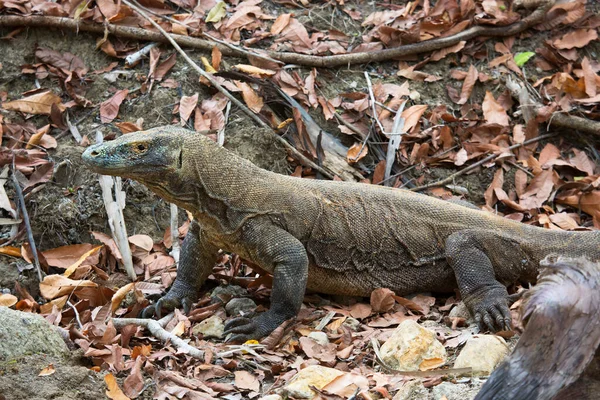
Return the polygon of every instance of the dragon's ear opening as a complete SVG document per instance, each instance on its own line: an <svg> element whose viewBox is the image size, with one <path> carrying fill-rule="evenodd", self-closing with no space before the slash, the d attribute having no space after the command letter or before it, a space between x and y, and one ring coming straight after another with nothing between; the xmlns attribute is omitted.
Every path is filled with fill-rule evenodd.
<svg viewBox="0 0 600 400"><path fill-rule="evenodd" d="M178 158L178 169L180 169L182 168L183 160L183 150L184 149L180 150Z"/></svg>

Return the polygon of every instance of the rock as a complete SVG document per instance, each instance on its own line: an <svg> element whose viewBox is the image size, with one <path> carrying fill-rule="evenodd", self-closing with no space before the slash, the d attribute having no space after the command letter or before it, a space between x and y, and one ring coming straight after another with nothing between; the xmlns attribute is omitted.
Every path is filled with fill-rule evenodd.
<svg viewBox="0 0 600 400"><path fill-rule="evenodd" d="M457 384L449 382L442 382L442 383L433 387L432 390L433 400L440 400L444 399L451 400L470 400L474 399L478 392L480 388L481 384L476 385L462 384Z"/></svg>
<svg viewBox="0 0 600 400"><path fill-rule="evenodd" d="M494 369L508 354L510 350L504 339L498 336L492 335L477 335L469 339L455 361L454 368L459 368L472 367L474 375L489 375Z"/></svg>
<svg viewBox="0 0 600 400"><path fill-rule="evenodd" d="M223 337L224 331L224 324L222 319L218 315L214 315L200 322L193 327L192 332L195 336L196 335L202 334L204 338L209 338L211 337L219 339Z"/></svg>
<svg viewBox="0 0 600 400"><path fill-rule="evenodd" d="M404 383L402 387L397 391L392 400L403 400L422 399L426 399L428 394L427 390L424 386L421 380L411 380Z"/></svg>
<svg viewBox="0 0 600 400"><path fill-rule="evenodd" d="M357 319L350 317L348 317L343 323L343 325L347 326L353 331L358 331L359 328L361 324Z"/></svg>
<svg viewBox="0 0 600 400"><path fill-rule="evenodd" d="M381 347L381 355L384 362L391 368L404 371L429 370L437 368L445 364L447 357L446 351L444 347L437 339L435 333L422 327L413 320L405 320L396 329L385 343Z"/></svg>
<svg viewBox="0 0 600 400"><path fill-rule="evenodd" d="M70 352L57 330L41 316L36 314L17 311L2 306L0 309L0 361L8 361L25 355L42 354L59 357L68 356Z"/></svg>
<svg viewBox="0 0 600 400"><path fill-rule="evenodd" d="M235 316L244 315L249 313L255 310L257 306L253 300L249 298L233 298L227 303L225 307L226 311L229 316Z"/></svg>
<svg viewBox="0 0 600 400"><path fill-rule="evenodd" d="M303 369L291 379L291 380L283 389L290 397L302 399L311 399L317 394L310 389L310 385L320 389L324 387L336 378L344 374L344 372L331 368L324 367L317 365L312 365Z"/></svg>
<svg viewBox="0 0 600 400"><path fill-rule="evenodd" d="M461 301L454 307L450 310L449 315L450 318L463 318L467 321L473 320L472 319L472 317L465 304Z"/></svg>
<svg viewBox="0 0 600 400"><path fill-rule="evenodd" d="M246 289L236 285L227 285L225 286L221 286L217 287L212 291L211 296L212 303L217 302L227 303L231 299L235 297L243 297L249 295Z"/></svg>
<svg viewBox="0 0 600 400"><path fill-rule="evenodd" d="M308 337L318 343L325 346L325 345L329 344L329 340L327 334L323 332L319 331L315 331L310 333L309 333Z"/></svg>
<svg viewBox="0 0 600 400"><path fill-rule="evenodd" d="M269 395L261 397L259 400L282 400L282 397L280 395L276 394L271 394L273 395Z"/></svg>

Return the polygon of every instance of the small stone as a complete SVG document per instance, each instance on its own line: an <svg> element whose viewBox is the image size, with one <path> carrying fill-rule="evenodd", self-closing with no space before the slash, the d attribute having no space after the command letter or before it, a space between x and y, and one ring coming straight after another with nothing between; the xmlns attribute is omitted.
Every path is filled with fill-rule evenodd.
<svg viewBox="0 0 600 400"><path fill-rule="evenodd" d="M343 325L347 326L353 331L358 331L359 328L361 324L357 319L351 317L347 317L343 323Z"/></svg>
<svg viewBox="0 0 600 400"><path fill-rule="evenodd" d="M402 387L397 391L392 400L402 400L423 399L427 399L427 390L424 386L421 380L411 380L404 383Z"/></svg>
<svg viewBox="0 0 600 400"><path fill-rule="evenodd" d="M276 394L271 394L273 395L269 395L261 397L259 400L282 400L282 397L280 395Z"/></svg>
<svg viewBox="0 0 600 400"><path fill-rule="evenodd" d="M419 101L421 98L421 96L419 92L415 90L411 90L409 94L409 98L414 101Z"/></svg>
<svg viewBox="0 0 600 400"><path fill-rule="evenodd" d="M510 350L504 339L495 335L478 335L469 339L455 361L454 368L464 368L469 367L473 369L473 375L489 375L500 362L506 357Z"/></svg>
<svg viewBox="0 0 600 400"><path fill-rule="evenodd" d="M324 346L328 344L329 344L329 340L327 334L323 332L319 331L315 331L308 334L308 337L313 340L319 344Z"/></svg>
<svg viewBox="0 0 600 400"><path fill-rule="evenodd" d="M227 285L225 286L221 286L217 287L213 290L211 294L211 298L212 302L219 302L226 303L230 300L235 297L243 297L249 295L246 289L236 285Z"/></svg>
<svg viewBox="0 0 600 400"><path fill-rule="evenodd" d="M257 306L253 300L249 298L233 298L227 303L225 307L226 311L229 316L238 316L247 314L255 310Z"/></svg>
<svg viewBox="0 0 600 400"><path fill-rule="evenodd" d="M471 315L467 308L465 304L461 301L454 307L450 310L449 315L450 318L463 318L467 321L472 320Z"/></svg>
<svg viewBox="0 0 600 400"><path fill-rule="evenodd" d="M384 362L390 367L397 370L412 371L422 370L423 371L434 369L444 365L447 359L446 351L444 347L437 339L435 333L422 327L413 320L404 320L396 329L385 343L381 347L381 356Z"/></svg>
<svg viewBox="0 0 600 400"><path fill-rule="evenodd" d="M202 334L204 338L209 338L211 337L219 339L223 337L224 331L224 324L222 319L218 315L214 315L200 322L193 327L192 332L194 335L198 335Z"/></svg>
<svg viewBox="0 0 600 400"><path fill-rule="evenodd" d="M302 399L312 399L316 394L309 386L313 386L320 390L336 378L344 374L344 372L331 368L316 365L312 365L303 369L291 379L290 383L285 386L284 390L290 397Z"/></svg>

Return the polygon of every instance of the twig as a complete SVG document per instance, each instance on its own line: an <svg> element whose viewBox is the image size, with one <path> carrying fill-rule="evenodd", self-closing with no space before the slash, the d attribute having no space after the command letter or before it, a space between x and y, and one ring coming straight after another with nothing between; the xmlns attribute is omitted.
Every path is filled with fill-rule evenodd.
<svg viewBox="0 0 600 400"><path fill-rule="evenodd" d="M83 330L83 326L81 322L79 313L74 304L67 300L67 305L73 310L78 326L80 330Z"/></svg>
<svg viewBox="0 0 600 400"><path fill-rule="evenodd" d="M113 325L117 328L122 328L128 325L137 325L145 328L156 338L164 342L170 341L178 350L183 350L192 357L202 360L204 360L204 352L201 350L189 344L182 339L172 333L165 330L164 326L173 318L173 314L170 314L158 321L151 319L129 318L112 318Z"/></svg>
<svg viewBox="0 0 600 400"><path fill-rule="evenodd" d="M121 254L121 260L126 271L131 280L135 281L137 277L133 266L131 250L129 246L128 238L123 213L123 209L125 206L125 194L121 186L121 178L104 175L99 175L99 182L101 187L103 200L106 209L109 225L116 244ZM97 130L96 137L96 143L102 143L103 137L101 132ZM114 199L112 191L114 186Z"/></svg>
<svg viewBox="0 0 600 400"><path fill-rule="evenodd" d="M172 249L170 254L174 259L177 264L179 263L180 253L180 249L181 247L179 242L178 219L178 208L175 204L171 203L170 206L170 225L172 244Z"/></svg>
<svg viewBox="0 0 600 400"><path fill-rule="evenodd" d="M127 66L131 66L137 63L142 57L146 55L150 52L152 48L158 46L158 43L154 42L145 46L141 49L136 52L129 55L125 58L125 63Z"/></svg>
<svg viewBox="0 0 600 400"><path fill-rule="evenodd" d="M371 104L373 117L375 120L380 129L381 133L385 135L386 133L384 128L378 117L376 107L376 102L373 91L372 86L372 84L369 75L367 71L365 71L364 74L367 83L369 95L370 97L370 102Z"/></svg>
<svg viewBox="0 0 600 400"><path fill-rule="evenodd" d="M412 191L419 191L433 187L439 187L451 182L456 178L484 164L497 158L501 154L503 154L507 151L511 151L520 147L546 139L551 138L557 134L553 133L539 136L523 142L511 146L506 149L501 153L496 154L492 154L482 159L475 163L470 165L463 169L441 180L434 182L421 186L416 187L409 189Z"/></svg>
<svg viewBox="0 0 600 400"><path fill-rule="evenodd" d="M386 182L386 186L390 186L392 182L389 180L392 170L393 165L395 161L397 151L401 143L402 136L405 132L404 131L405 119L401 116L407 102L405 100L400 106L396 113L391 134L389 135L390 137L387 149L386 160L386 167L384 175L384 182Z"/></svg>
<svg viewBox="0 0 600 400"><path fill-rule="evenodd" d="M65 113L67 126L73 137L78 144L82 142L82 137L76 125L77 124L73 124L70 122L69 113Z"/></svg>
<svg viewBox="0 0 600 400"><path fill-rule="evenodd" d="M231 102L237 106L261 127L272 130L272 128L257 115L250 110L209 74L197 65L178 44L173 37L174 35L167 32L157 23L147 15L138 7L127 0L122 0L123 3L130 7L139 14L156 28L182 56L189 65L197 72L211 83L211 85L225 95ZM308 159L283 138L276 134L275 138L281 143L300 161L323 174L331 179L334 178L332 174Z"/></svg>
<svg viewBox="0 0 600 400"><path fill-rule="evenodd" d="M554 4L556 0L536 0L529 5L537 7L530 15L511 25L498 27L476 26L454 35L372 52L350 53L328 56L318 56L289 52L267 52L268 56L284 63L327 68L344 66L355 64L374 63L398 58L404 56L428 52L452 46L460 42L482 37L504 37L513 36L525 30L542 22L547 12ZM82 21L76 21L70 18L45 16L22 16L2 15L0 19L0 26L51 27L104 34L105 30L114 35L126 38L162 42L173 40L183 46L201 49L209 51L214 47L214 43L202 39L181 35L174 35L168 38L154 32L139 28L107 24L103 25ZM224 55L245 57L246 54L223 45L217 45ZM512 4L516 5L524 1L517 0ZM122 2L131 7L130 2Z"/></svg>
<svg viewBox="0 0 600 400"><path fill-rule="evenodd" d="M42 282L43 278L42 272L38 256L37 249L34 239L29 217L24 198L22 189L18 180L15 174L17 170L15 164L14 154L13 156L12 167L12 179L15 190L20 208L23 215L23 219L25 223L29 244L33 255L34 263L37 271L39 282Z"/></svg>

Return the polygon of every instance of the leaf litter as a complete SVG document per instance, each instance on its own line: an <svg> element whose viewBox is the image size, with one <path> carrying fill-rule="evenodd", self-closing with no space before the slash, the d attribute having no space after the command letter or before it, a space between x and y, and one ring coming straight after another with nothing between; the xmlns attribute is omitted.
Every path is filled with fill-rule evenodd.
<svg viewBox="0 0 600 400"><path fill-rule="evenodd" d="M597 154L588 138L577 147L565 137L508 151L508 147L535 138L555 111L576 113L590 119L598 119L600 67L585 51L598 40L599 19L586 11L585 0L554 5L546 22L534 28L549 35L532 53L518 50L520 37L499 40L489 55L482 41L469 41L425 55L421 60L411 59L372 68L374 107L361 76L349 74L349 81L334 90L327 83L336 74L322 69L297 69L265 64L255 57L233 68L240 76L228 77L220 53L214 51L208 63L223 86L243 99L247 106L297 143L298 147L316 155L318 150L297 114L272 109L270 105L281 100L253 79L265 78L345 137L347 162L360 168L365 183L412 187L426 182L427 170L467 166L493 153L498 158L480 167L494 175L482 196L485 210L550 229L578 230L600 228L600 174ZM298 319L276 330L264 342L269 346L235 348L193 332L196 325L214 315L228 318L223 304L204 294L189 317L178 312L166 329L207 352L201 363L168 343L164 345L135 325L117 331L108 317L133 317L173 282L176 272L169 250L173 243L138 234L129 238L139 282L113 285L120 272L120 254L111 237L96 232L98 243L73 244L40 252L47 275L38 290L47 301L40 306L26 289L0 296L0 304L40 314L69 330L72 339L100 371L106 371L107 397L115 399L137 398L146 388L144 378L152 378L155 397L251 399L280 387L303 366L318 364L334 367L344 373L318 391L321 398L349 398L359 389L363 398L379 398L397 390L406 379L382 372L375 364L369 338L384 340L398 324L407 319L438 322L440 339L449 349L457 348L464 331L446 313L456 300L419 295L406 300L383 288L373 292L369 302L353 300L354 304L342 304L314 295L307 295ZM344 24L312 19L303 10L319 7L309 2L280 1L271 6L258 0L204 4L187 1L143 4L174 19L161 21L167 31L191 36L203 31L236 45L314 55L326 55L379 50L461 32L475 20L498 26L521 18L498 1L444 1L364 8L337 1L326 5ZM111 88L109 97L100 102L88 99L88 85L96 74L110 74L137 46L111 36L98 41L98 49L116 62L91 73L85 61L73 54L42 47L34 48L35 62L21 66L21 73L42 85L19 93L2 93L0 167L9 168L14 161L26 194L41 190L53 179L54 163L46 150L57 148L56 133L65 129L69 112L96 108L101 126L114 126L124 133L142 129L144 120L126 121L122 110L155 90L181 88L180 83L170 77L177 60L174 52L154 47L137 80L141 83L139 90ZM200 131L225 129L228 100L218 92L200 96L198 90L179 94L168 121ZM261 308L267 307L271 280L236 256L223 254L209 279L209 285L235 283L244 287ZM510 73L524 78L529 66L545 73L530 82L543 105L531 121L521 119L522 109L499 87ZM105 0L78 8L77 17L84 21L118 21L125 25L147 27L149 23L114 0ZM375 165L385 166L385 146L393 129L395 112L405 101L404 126L391 177L386 182ZM47 15L72 16L70 2L43 2L36 5L26 2L0 4L0 13L8 9L25 16L37 11ZM418 91L428 85L439 85L453 104L421 98ZM460 192L460 185L445 185L429 193L447 199ZM27 246L5 253L31 261ZM315 171L297 164L297 176L314 179ZM324 332L330 341L322 345L308 336L315 331ZM4 212L14 218L15 204L8 198L1 203ZM454 68L440 71L430 65L447 59ZM10 245L23 232L21 228L3 241ZM399 173L411 167L414 175ZM206 91L206 81L197 85ZM51 364L43 374L52 374ZM61 82L58 90L52 80Z"/></svg>

